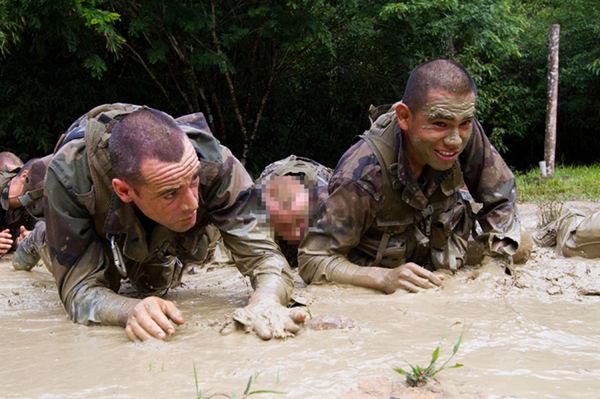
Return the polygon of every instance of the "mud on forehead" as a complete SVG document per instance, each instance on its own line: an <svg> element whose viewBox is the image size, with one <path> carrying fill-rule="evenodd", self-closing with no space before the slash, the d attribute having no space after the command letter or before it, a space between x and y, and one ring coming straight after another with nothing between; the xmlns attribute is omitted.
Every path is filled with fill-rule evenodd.
<svg viewBox="0 0 600 399"><path fill-rule="evenodd" d="M437 98L431 99L423 106L423 112L428 119L435 119L440 118L445 119L462 120L476 117L475 116L475 100L472 98L466 98L462 97L458 98L454 97L449 97L445 98Z"/></svg>
<svg viewBox="0 0 600 399"><path fill-rule="evenodd" d="M185 179L190 179L198 172L200 164L195 150L189 140L185 140L185 149L182 157L179 162L164 162L154 159L147 159L142 162L143 168L148 171L142 173L146 183L153 185L158 189L171 187L175 188L180 186Z"/></svg>

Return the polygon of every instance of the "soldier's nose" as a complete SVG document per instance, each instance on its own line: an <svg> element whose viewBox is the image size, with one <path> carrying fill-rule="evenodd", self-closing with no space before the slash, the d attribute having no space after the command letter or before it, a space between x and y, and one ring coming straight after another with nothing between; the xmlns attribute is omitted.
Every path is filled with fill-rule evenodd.
<svg viewBox="0 0 600 399"><path fill-rule="evenodd" d="M185 199L184 198L182 209L185 211L193 211L197 209L198 207L198 196L197 191L191 188L190 188L186 190Z"/></svg>
<svg viewBox="0 0 600 399"><path fill-rule="evenodd" d="M457 147L461 145L462 141L461 137L460 137L458 128L454 128L443 140L445 145L449 147Z"/></svg>

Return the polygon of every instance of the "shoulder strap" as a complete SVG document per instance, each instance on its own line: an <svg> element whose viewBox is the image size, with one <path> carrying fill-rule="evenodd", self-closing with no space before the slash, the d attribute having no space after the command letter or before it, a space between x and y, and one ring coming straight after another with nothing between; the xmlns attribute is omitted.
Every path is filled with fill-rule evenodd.
<svg viewBox="0 0 600 399"><path fill-rule="evenodd" d="M367 143L379 162L381 168L383 181L383 203L380 208L378 218L381 221L393 221L396 217L399 210L399 204L403 203L402 198L402 194L399 190L394 189L393 178L393 174L396 173L397 163L397 156L396 152L397 142L396 131L394 121L395 112L391 111L381 115L377 119L371 126L371 128L359 137Z"/></svg>

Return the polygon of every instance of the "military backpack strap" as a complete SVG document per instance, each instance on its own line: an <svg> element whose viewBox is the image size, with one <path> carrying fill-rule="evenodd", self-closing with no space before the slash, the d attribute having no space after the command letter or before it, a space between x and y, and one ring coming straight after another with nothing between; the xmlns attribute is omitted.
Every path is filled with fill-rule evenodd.
<svg viewBox="0 0 600 399"><path fill-rule="evenodd" d="M384 220L388 219L393 220L398 212L398 204L403 204L402 195L397 186L397 178L394 178L397 171L397 129L394 123L395 117L395 112L392 108L390 111L382 115L372 124L371 128L359 137L367 143L378 161L381 168L383 180L383 203L380 209L379 213Z"/></svg>
<svg viewBox="0 0 600 399"><path fill-rule="evenodd" d="M109 157L108 144L112 128L119 120L126 115L143 108L142 106L120 103L106 104L96 107L87 113L86 117L86 121L81 123L79 130L83 130L86 144L86 152L90 174L93 184L96 214L94 218L96 230L98 234L102 234L104 221L108 213L113 194L111 178L112 168Z"/></svg>

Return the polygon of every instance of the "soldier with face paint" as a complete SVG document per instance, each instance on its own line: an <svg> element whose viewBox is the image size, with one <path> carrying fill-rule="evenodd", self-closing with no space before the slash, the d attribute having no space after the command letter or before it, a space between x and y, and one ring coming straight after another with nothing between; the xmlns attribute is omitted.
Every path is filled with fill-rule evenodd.
<svg viewBox="0 0 600 399"><path fill-rule="evenodd" d="M463 67L451 61L438 59L419 65L410 75L402 101L390 106L371 110L372 127L341 158L330 181L328 198L315 228L310 230L299 250L300 275L308 283L337 282L372 288L391 294L400 288L412 292L442 285L441 276L433 272L439 269L455 271L464 264L468 240L476 219L482 229L476 238L485 244L485 262L501 269L515 252L520 242L520 226L515 202L516 198L514 176L488 140L476 118L476 87L468 73ZM476 202L484 204L479 211Z"/></svg>
<svg viewBox="0 0 600 399"><path fill-rule="evenodd" d="M175 119L161 111L128 104L112 104L97 107L79 119L70 127L62 145L49 164L45 188L48 202L46 217L46 234L53 272L61 299L69 316L76 322L86 324L121 325L131 340L164 339L174 334L177 326L185 322L175 303L162 298L169 289L178 285L186 264L205 261L209 245L208 224L218 229L240 272L250 277L254 291L247 306L236 310L232 319L264 339L292 336L307 315L302 309L286 309L293 283L289 266L273 241L260 229L248 208L252 181L240 162L213 137L201 112ZM128 297L118 294L122 279L128 279L142 299Z"/></svg>

